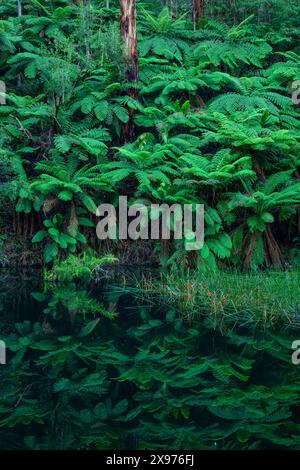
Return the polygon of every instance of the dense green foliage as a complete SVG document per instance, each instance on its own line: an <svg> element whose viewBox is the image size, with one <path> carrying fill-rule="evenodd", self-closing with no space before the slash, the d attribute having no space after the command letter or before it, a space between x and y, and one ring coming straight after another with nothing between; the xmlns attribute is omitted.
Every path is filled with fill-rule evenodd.
<svg viewBox="0 0 300 470"><path fill-rule="evenodd" d="M206 242L197 259L198 264L213 267L220 261L240 267L283 266L286 261L299 259L298 237L300 194L299 170L300 130L299 107L292 102L293 82L300 78L299 1L211 1L206 3L206 17L193 27L189 6L183 2L175 3L171 12L159 3L137 2L137 19L139 54L139 101L132 98L126 76L126 62L122 57L118 23L119 5L116 1L106 3L98 0L71 2L64 0L22 2L22 16L18 17L16 1L8 0L0 4L1 79L6 83L6 105L0 105L1 133L0 142L1 199L7 209L16 212L13 233L23 232L27 237L36 232L33 242L42 243L46 263L60 254L79 251L95 237L95 207L104 201L115 203L119 194L129 195L130 203L139 200L146 202L196 202L205 204ZM173 263L185 257L182 242L171 243L168 251ZM125 127L133 124L134 142L124 142ZM23 213L22 229L17 228Z"/></svg>
<svg viewBox="0 0 300 470"><path fill-rule="evenodd" d="M267 326L262 330L245 320L237 326L235 317L217 320L213 316L201 315L201 309L194 307L194 316L184 319L176 305L168 306L158 300L157 295L141 299L143 293L132 286L122 287L109 281L105 288L89 284L63 283L45 287L38 279L28 282L7 278L0 300L2 306L0 328L9 350L7 365L0 368L1 393L0 400L0 449L7 449L230 449L300 449L299 400L300 396L299 369L291 361L291 344L297 336L294 329L284 325L276 330ZM299 325L299 309L291 326Z"/></svg>
<svg viewBox="0 0 300 470"><path fill-rule="evenodd" d="M18 264L43 263L43 278L16 279L1 269L0 308L0 338L7 346L7 364L0 367L0 449L300 449L299 371L291 361L293 340L299 339L300 187L300 90L300 0L206 0L204 16L193 22L190 0L137 1L138 81L133 83L119 25L120 4L115 0L0 0L0 266L11 264L13 252ZM96 239L96 208L102 202L118 205L118 195L127 195L130 203L203 203L205 207L205 244L199 252L185 250L184 240L100 241ZM130 280L122 262L136 263L146 260L152 268L139 276L133 267ZM157 260L164 269L156 273Z"/></svg>

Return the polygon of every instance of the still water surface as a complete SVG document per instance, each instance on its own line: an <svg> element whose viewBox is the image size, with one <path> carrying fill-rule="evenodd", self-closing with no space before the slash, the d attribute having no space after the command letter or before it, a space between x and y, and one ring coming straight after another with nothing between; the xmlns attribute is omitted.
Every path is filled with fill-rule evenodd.
<svg viewBox="0 0 300 470"><path fill-rule="evenodd" d="M2 275L0 298L0 340L5 340L7 347L7 365L0 365L0 449L195 449L260 449L279 448L300 449L300 367L292 364L292 342L300 336L300 329L286 325L279 328L262 328L248 322L219 322L198 311L187 317L173 305L169 305L157 297L146 297L137 289L132 274L129 281L122 275L116 279L104 278L89 284L67 282L54 285L45 285L40 277L31 275Z"/></svg>

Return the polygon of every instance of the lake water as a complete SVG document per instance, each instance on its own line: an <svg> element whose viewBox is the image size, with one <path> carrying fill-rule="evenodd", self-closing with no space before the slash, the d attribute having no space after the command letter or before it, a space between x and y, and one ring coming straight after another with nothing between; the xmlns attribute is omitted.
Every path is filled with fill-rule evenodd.
<svg viewBox="0 0 300 470"><path fill-rule="evenodd" d="M300 329L286 325L276 328L262 328L252 323L239 321L217 321L198 310L188 316L158 297L145 297L135 285L134 276L104 277L97 282L45 285L39 275L8 275L3 273L0 296L0 340L5 341L7 349L7 365L0 365L0 449L183 449L271 449L275 448L300 449L300 367L292 363L292 342L300 337Z"/></svg>

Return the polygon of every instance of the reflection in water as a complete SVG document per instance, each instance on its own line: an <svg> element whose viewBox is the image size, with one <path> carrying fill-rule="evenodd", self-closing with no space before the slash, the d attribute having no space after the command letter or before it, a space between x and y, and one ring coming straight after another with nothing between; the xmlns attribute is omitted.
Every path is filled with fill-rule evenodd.
<svg viewBox="0 0 300 470"><path fill-rule="evenodd" d="M7 365L0 365L0 449L15 449L237 449L300 448L299 400L300 396L300 368L291 363L291 344L297 337L297 331L287 328L262 330L234 324L222 325L221 330L212 320L195 312L192 318L186 318L173 306L168 306L157 298L146 298L134 287L107 279L92 285L65 283L54 286L43 286L40 280L34 278L13 282L11 278L4 280L0 301L0 339L5 341L8 349Z"/></svg>

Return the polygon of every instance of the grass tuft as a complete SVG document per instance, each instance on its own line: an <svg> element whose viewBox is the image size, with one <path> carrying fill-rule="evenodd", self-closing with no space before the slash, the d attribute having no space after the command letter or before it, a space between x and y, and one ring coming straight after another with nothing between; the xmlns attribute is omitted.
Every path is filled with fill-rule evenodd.
<svg viewBox="0 0 300 470"><path fill-rule="evenodd" d="M205 314L215 317L227 317L239 319L247 318L252 320L273 323L284 320L290 322L300 321L300 271L283 272L271 271L262 273L248 274L219 272L207 273L197 273L189 274L184 278L172 276L164 276L158 281L144 278L140 285L146 295L159 294L163 299L176 304L183 313L189 315Z"/></svg>

